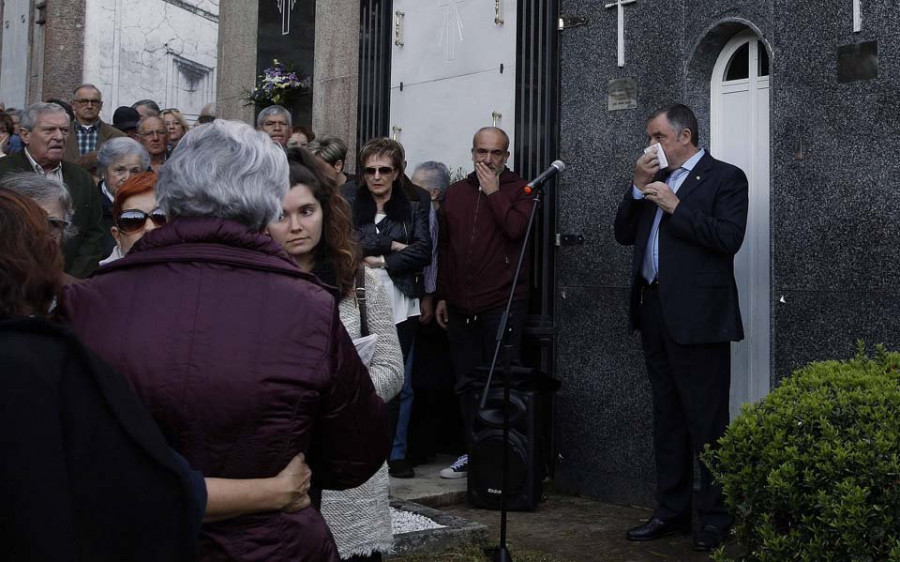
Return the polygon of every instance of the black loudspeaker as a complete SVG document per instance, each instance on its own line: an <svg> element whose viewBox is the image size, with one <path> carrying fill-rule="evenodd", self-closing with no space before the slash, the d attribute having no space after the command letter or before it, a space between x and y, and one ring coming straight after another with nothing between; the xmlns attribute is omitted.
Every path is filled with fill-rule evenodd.
<svg viewBox="0 0 900 562"><path fill-rule="evenodd" d="M543 424L543 400L546 396L537 391L510 389L509 434L509 450L507 480L507 509L513 511L526 511L535 509L542 495L543 467L541 449L541 439ZM503 438L503 409L504 397L502 388L491 388L484 411L479 409L481 392L475 391L468 394L469 406L467 423L469 448L467 502L470 507L500 510L502 467L502 456L505 445Z"/></svg>

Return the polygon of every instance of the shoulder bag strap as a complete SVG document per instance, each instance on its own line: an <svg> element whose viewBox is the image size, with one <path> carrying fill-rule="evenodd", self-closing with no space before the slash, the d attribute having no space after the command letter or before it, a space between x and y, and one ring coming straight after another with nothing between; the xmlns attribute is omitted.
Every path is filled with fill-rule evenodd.
<svg viewBox="0 0 900 562"><path fill-rule="evenodd" d="M360 315L360 331L361 337L365 337L369 335L367 316L365 278L365 265L360 265L357 271L356 280L356 299Z"/></svg>

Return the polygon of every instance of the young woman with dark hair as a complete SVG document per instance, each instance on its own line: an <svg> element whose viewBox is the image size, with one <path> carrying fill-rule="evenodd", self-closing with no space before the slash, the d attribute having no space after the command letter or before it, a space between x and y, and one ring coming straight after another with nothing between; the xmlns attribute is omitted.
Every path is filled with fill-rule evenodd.
<svg viewBox="0 0 900 562"><path fill-rule="evenodd" d="M350 209L347 203L337 192L335 185L319 167L325 165L301 148L288 149L291 187L283 202L282 210L276 220L270 223L267 230L303 270L315 274L324 282L335 287L335 295L339 300L340 319L350 336L357 339L370 333L374 335L374 350L367 366L377 393L386 403L399 392L403 379L403 361L387 294L374 272L362 266L358 250L353 239ZM381 560L381 554L391 550L393 543L390 514L388 469L386 464L363 485L347 491L323 491L321 511L334 535L341 558L345 560Z"/></svg>

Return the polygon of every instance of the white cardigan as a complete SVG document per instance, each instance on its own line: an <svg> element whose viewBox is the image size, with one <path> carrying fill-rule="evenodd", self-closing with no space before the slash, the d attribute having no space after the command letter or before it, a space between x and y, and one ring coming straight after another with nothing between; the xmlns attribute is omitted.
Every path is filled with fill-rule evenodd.
<svg viewBox="0 0 900 562"><path fill-rule="evenodd" d="M343 491L323 490L321 512L333 533L341 559L345 559L354 556L367 556L375 552L388 553L393 549L389 495L389 480L387 462L374 475L359 487ZM404 365L393 317L390 299L374 272L366 267L365 274L367 321L370 334L378 334L374 355L368 370L378 396L387 402L400 392L404 376ZM354 296L343 298L339 304L340 319L351 338L358 338L361 334L360 313Z"/></svg>

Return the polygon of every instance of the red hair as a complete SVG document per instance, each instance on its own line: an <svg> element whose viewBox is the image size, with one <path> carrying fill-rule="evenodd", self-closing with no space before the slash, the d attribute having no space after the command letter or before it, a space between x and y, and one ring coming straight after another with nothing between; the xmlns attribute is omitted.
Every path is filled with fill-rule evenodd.
<svg viewBox="0 0 900 562"><path fill-rule="evenodd" d="M26 196L4 189L0 189L0 315L47 314L62 285L63 260L59 246L50 230L47 213L36 203Z"/></svg>
<svg viewBox="0 0 900 562"><path fill-rule="evenodd" d="M155 190L157 179L157 175L152 172L143 172L128 178L119 188L114 198L113 211L113 217L116 221L123 210L124 202L130 197L150 192Z"/></svg>

